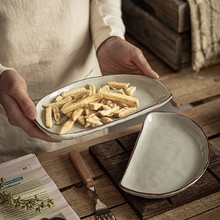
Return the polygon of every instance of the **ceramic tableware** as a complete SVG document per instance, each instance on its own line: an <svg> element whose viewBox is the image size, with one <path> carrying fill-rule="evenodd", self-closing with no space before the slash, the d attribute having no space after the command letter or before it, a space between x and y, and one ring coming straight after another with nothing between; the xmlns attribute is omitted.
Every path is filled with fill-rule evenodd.
<svg viewBox="0 0 220 220"><path fill-rule="evenodd" d="M163 198L172 196L186 189L196 182L204 174L209 162L209 146L207 138L202 129L194 122L188 118L175 113L167 112L152 112L147 115L141 131L135 145L127 167L120 184L121 188L128 193L138 196L148 198Z"/></svg>
<svg viewBox="0 0 220 220"><path fill-rule="evenodd" d="M112 75L97 77L90 78L75 82L49 94L42 98L36 105L38 115L35 121L36 125L44 132L48 135L55 138L62 139L70 139L82 136L120 123L124 122L128 120L139 116L156 109L162 106L169 101L172 97L171 93L163 83L158 80L150 78L145 76L139 75L120 74L118 75ZM79 125L74 125L70 131L65 134L61 135L57 132L58 130L58 126L54 126L48 129L45 125L45 113L43 105L53 102L56 97L63 92L75 88L86 87L90 83L92 83L98 88L110 81L128 82L132 85L137 87L134 97L139 100L139 106L134 113L124 118L118 118L113 120L113 122L94 128L85 128Z"/></svg>

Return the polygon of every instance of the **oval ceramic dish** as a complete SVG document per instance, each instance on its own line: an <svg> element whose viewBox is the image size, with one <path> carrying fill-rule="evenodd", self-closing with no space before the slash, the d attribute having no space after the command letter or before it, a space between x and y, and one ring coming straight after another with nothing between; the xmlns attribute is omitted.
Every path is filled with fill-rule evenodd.
<svg viewBox="0 0 220 220"><path fill-rule="evenodd" d="M99 77L95 77L82 80L66 86L55 91L42 98L36 105L38 115L35 121L37 126L44 132L48 135L55 138L64 139L70 139L78 137L106 128L136 117L144 114L160 107L169 101L172 97L171 92L167 89L165 85L158 80L152 79L145 76L139 75L128 75L123 74L119 75L112 75ZM90 83L92 83L98 88L110 81L127 82L136 87L135 95L133 96L139 100L139 105L134 113L124 118L114 119L113 122L94 128L84 128L79 125L74 125L72 129L67 133L62 135L58 134L58 126L54 125L50 130L45 125L45 112L43 108L43 105L53 102L56 97L63 92L72 89L76 88L85 87Z"/></svg>
<svg viewBox="0 0 220 220"><path fill-rule="evenodd" d="M209 154L210 154L208 141L202 129L198 125L188 118L175 113L161 112L152 112L147 115L143 127L139 136L120 184L121 189L133 195L148 198L162 198L169 197L186 189L197 181L204 173L209 163Z"/></svg>

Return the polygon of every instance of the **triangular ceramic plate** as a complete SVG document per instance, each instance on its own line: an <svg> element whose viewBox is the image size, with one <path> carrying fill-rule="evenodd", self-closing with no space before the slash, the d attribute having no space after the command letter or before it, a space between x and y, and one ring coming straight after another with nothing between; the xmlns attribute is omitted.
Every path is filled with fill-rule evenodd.
<svg viewBox="0 0 220 220"><path fill-rule="evenodd" d="M140 134L134 147L133 151L122 179L120 183L120 187L127 192L134 195L147 198L162 198L169 197L184 190L193 184L204 174L209 162L209 146L207 138L202 129L194 122L188 118L175 113L163 112L153 112L148 114L146 118Z"/></svg>
<svg viewBox="0 0 220 220"><path fill-rule="evenodd" d="M55 91L49 94L44 97L36 104L36 108L38 113L36 120L36 125L44 132L48 135L55 138L64 139L70 139L78 137L118 124L139 116L149 112L158 108L162 106L166 103L172 98L172 94L166 87L163 83L158 80L150 78L145 76L139 75L120 74L118 75L112 75L97 77L90 78L82 80L66 86ZM45 126L45 112L43 108L43 105L53 102L56 97L63 92L75 88L86 87L90 83L92 83L98 88L110 81L127 82L136 87L135 95L133 96L139 100L139 106L134 113L124 118L114 119L113 122L94 128L84 128L76 124L67 134L61 135L58 132L58 126L53 126L53 128L49 129Z"/></svg>

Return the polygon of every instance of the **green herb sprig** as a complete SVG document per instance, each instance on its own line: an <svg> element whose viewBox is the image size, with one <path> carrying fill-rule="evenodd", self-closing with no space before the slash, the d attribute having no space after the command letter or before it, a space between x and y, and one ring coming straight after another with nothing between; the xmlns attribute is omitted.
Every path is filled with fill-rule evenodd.
<svg viewBox="0 0 220 220"><path fill-rule="evenodd" d="M45 201L39 198L35 195L33 198L25 199L21 199L21 197L14 198L12 194L11 193L4 190L4 179L2 178L0 178L0 205L8 205L13 206L16 208L24 209L29 210L34 210L34 208L36 212L41 212L41 210L47 207L51 208L54 204L54 203L53 199L49 199L49 198Z"/></svg>

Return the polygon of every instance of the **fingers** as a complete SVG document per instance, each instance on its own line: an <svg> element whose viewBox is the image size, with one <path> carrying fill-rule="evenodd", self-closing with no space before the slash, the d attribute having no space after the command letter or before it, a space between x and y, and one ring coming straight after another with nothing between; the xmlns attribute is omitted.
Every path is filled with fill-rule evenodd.
<svg viewBox="0 0 220 220"><path fill-rule="evenodd" d="M131 58L132 62L134 62L143 74L152 78L158 79L159 77L159 76L151 67L144 56L141 50L135 47L131 48Z"/></svg>
<svg viewBox="0 0 220 220"><path fill-rule="evenodd" d="M19 74L15 71L10 70L3 72L0 83L1 89L0 94L1 92L1 96L7 95L5 96L11 97L17 102L23 112L25 116L31 120L35 119L37 115L37 112L34 104L30 98L27 92L27 86L25 81L20 74Z"/></svg>
<svg viewBox="0 0 220 220"><path fill-rule="evenodd" d="M47 135L40 130L34 123L33 121L29 120L26 117L26 120L24 119L25 120L20 127L31 137L33 138L37 138L48 142L58 142L56 143L62 142L58 139L52 138Z"/></svg>
<svg viewBox="0 0 220 220"><path fill-rule="evenodd" d="M22 87L18 87L16 86L11 88L9 93L18 104L26 117L30 119L30 120L34 120L36 117L37 116L37 112L35 106L33 102L29 97L28 93Z"/></svg>
<svg viewBox="0 0 220 220"><path fill-rule="evenodd" d="M97 52L97 56L100 66L101 70L104 75L121 73L125 73L140 74L145 75L152 78L159 78L159 76L150 66L140 49L127 41L122 39L118 37L111 37L104 41L100 46Z"/></svg>
<svg viewBox="0 0 220 220"><path fill-rule="evenodd" d="M34 123L35 122L33 122L29 120L27 120L24 124L23 122L22 128L29 136L33 138L37 138L48 142L55 142L60 143L61 141L61 140L53 138L50 137L41 131Z"/></svg>
<svg viewBox="0 0 220 220"><path fill-rule="evenodd" d="M37 112L34 104L25 91L21 89L19 92L12 94L14 99L16 100L18 104L21 108L25 116L31 120L34 120L36 118L37 114Z"/></svg>
<svg viewBox="0 0 220 220"><path fill-rule="evenodd" d="M27 94L26 84L24 80L17 72L13 71L8 71L8 73L2 74L0 82L0 101L5 110L6 114L7 114L8 120L11 125L19 127L23 129L29 136L51 142L60 142L59 140L51 138L45 134L35 125L33 121L36 117L37 113L34 104Z"/></svg>
<svg viewBox="0 0 220 220"><path fill-rule="evenodd" d="M36 138L49 142L60 142L60 140L52 138L43 133L34 123L34 122L29 119L26 117L25 116L19 106L13 98L9 97L7 97L7 103L4 98L2 101L5 110L10 124L21 128L31 137Z"/></svg>

